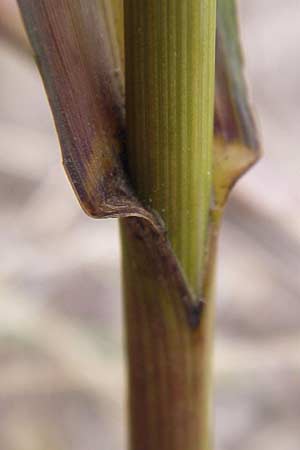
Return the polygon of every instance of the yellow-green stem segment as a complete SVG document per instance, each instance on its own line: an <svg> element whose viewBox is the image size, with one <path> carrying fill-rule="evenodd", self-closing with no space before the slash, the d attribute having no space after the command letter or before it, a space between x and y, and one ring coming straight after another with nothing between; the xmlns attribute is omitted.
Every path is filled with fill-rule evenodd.
<svg viewBox="0 0 300 450"><path fill-rule="evenodd" d="M125 326L127 338L129 388L129 450L211 450L211 352L213 309L211 299L213 267L207 272L207 252L211 227L209 222L212 197L212 154L216 12L216 0L124 0L125 24L126 98L127 130L127 157L130 180L139 199L148 207L157 212L164 222L168 237L192 291L206 297L206 304L198 329L192 329L187 322L184 309L176 291L159 274L144 244L132 231L129 218L121 221L125 307Z"/></svg>
<svg viewBox="0 0 300 450"><path fill-rule="evenodd" d="M200 289L206 248L209 209L211 200L213 116L215 29L215 0L125 0L126 86L126 100L128 143L128 157L130 177L138 196L143 203L157 211L164 221L170 241L191 286L198 293Z"/></svg>

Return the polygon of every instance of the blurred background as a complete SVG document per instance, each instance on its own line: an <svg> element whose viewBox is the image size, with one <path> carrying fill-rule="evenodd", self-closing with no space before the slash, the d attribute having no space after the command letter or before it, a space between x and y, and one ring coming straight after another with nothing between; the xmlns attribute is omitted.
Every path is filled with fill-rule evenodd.
<svg viewBox="0 0 300 450"><path fill-rule="evenodd" d="M0 450L123 450L126 446L125 425L126 415L119 265L118 225L115 220L98 221L88 218L80 209L65 176L60 160L60 152L44 90L27 46L14 0L0 0L0 7L0 272ZM265 153L264 158L237 186L228 206L221 238L218 276L215 369L216 450L298 450L300 442L300 240L299 188L300 162L299 142L300 66L298 57L300 36L300 0L240 0L241 28L251 95L258 118Z"/></svg>

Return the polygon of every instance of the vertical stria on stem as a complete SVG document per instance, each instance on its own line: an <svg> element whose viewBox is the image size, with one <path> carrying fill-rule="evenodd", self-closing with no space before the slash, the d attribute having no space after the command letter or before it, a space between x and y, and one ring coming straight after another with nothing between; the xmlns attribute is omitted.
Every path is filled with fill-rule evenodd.
<svg viewBox="0 0 300 450"><path fill-rule="evenodd" d="M125 30L126 100L127 128L127 157L129 177L137 195L144 205L158 213L164 222L168 238L192 291L197 295L205 295L206 304L198 328L191 328L187 321L185 312L175 287L163 277L148 247L135 231L135 219L122 219L121 224L125 313L125 325L127 340L129 396L129 450L211 450L211 349L213 321L212 284L213 268L207 272L207 251L210 238L210 211L212 191L212 151L216 4L214 0L124 0Z"/></svg>
<svg viewBox="0 0 300 450"><path fill-rule="evenodd" d="M209 209L211 198L211 185L214 76L215 28L215 0L150 0L146 2L139 0L125 0L126 90L127 125L128 133L128 157L130 177L138 195L145 205L158 212L165 223L170 241L191 286L197 293L201 287L201 276L205 258Z"/></svg>

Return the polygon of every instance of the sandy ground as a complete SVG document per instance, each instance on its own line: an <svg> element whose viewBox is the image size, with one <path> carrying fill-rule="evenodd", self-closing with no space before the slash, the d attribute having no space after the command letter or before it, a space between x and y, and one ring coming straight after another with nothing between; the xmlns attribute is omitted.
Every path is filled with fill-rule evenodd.
<svg viewBox="0 0 300 450"><path fill-rule="evenodd" d="M13 40L2 15L0 22L0 249L0 450L125 450L125 393L119 269L120 260L117 221L94 221L86 217L80 210L62 169L58 144L45 95L35 66L19 47L23 35L18 33ZM297 57L300 38L300 0L240 0L242 33L245 49L250 90L260 125L265 157L240 183L233 194L227 210L221 241L217 296L218 312L216 332L215 372L216 386L216 450L298 450L300 443L300 281L299 273L300 249L299 181L300 169L299 143L300 65ZM3 0L2 7L11 5L13 1Z"/></svg>

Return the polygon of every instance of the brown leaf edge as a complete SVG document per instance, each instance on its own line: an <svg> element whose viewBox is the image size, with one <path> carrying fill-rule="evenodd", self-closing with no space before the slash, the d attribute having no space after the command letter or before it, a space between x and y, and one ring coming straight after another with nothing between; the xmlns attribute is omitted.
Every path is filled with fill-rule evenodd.
<svg viewBox="0 0 300 450"><path fill-rule="evenodd" d="M93 0L67 0L18 0L19 5L25 25L48 96L61 146L64 167L75 192L84 211L90 216L96 218L119 217L131 217L130 222L136 236L144 240L147 247L157 253L156 257L166 275L165 279L172 283L189 313L200 308L186 282L185 277L167 239L163 224L155 212L144 208L135 196L130 186L124 169L125 143L126 139L123 88L116 45L117 40L111 22L111 11L109 2Z"/></svg>
<svg viewBox="0 0 300 450"><path fill-rule="evenodd" d="M236 0L217 0L216 68L215 99L213 167L213 191L210 215L210 227L207 248L207 255L203 288L204 293L209 292L214 282L213 278L219 232L227 199L232 189L241 176L247 172L257 161L261 155L261 149L255 120L249 100L244 73L244 65L240 39L238 16Z"/></svg>
<svg viewBox="0 0 300 450"><path fill-rule="evenodd" d="M214 199L219 208L223 208L230 192L236 181L261 157L261 152L257 130L252 110L250 106L244 72L243 56L240 44L240 38L237 8L235 0L218 0L217 5L216 67L215 102L215 108L214 157Z"/></svg>

